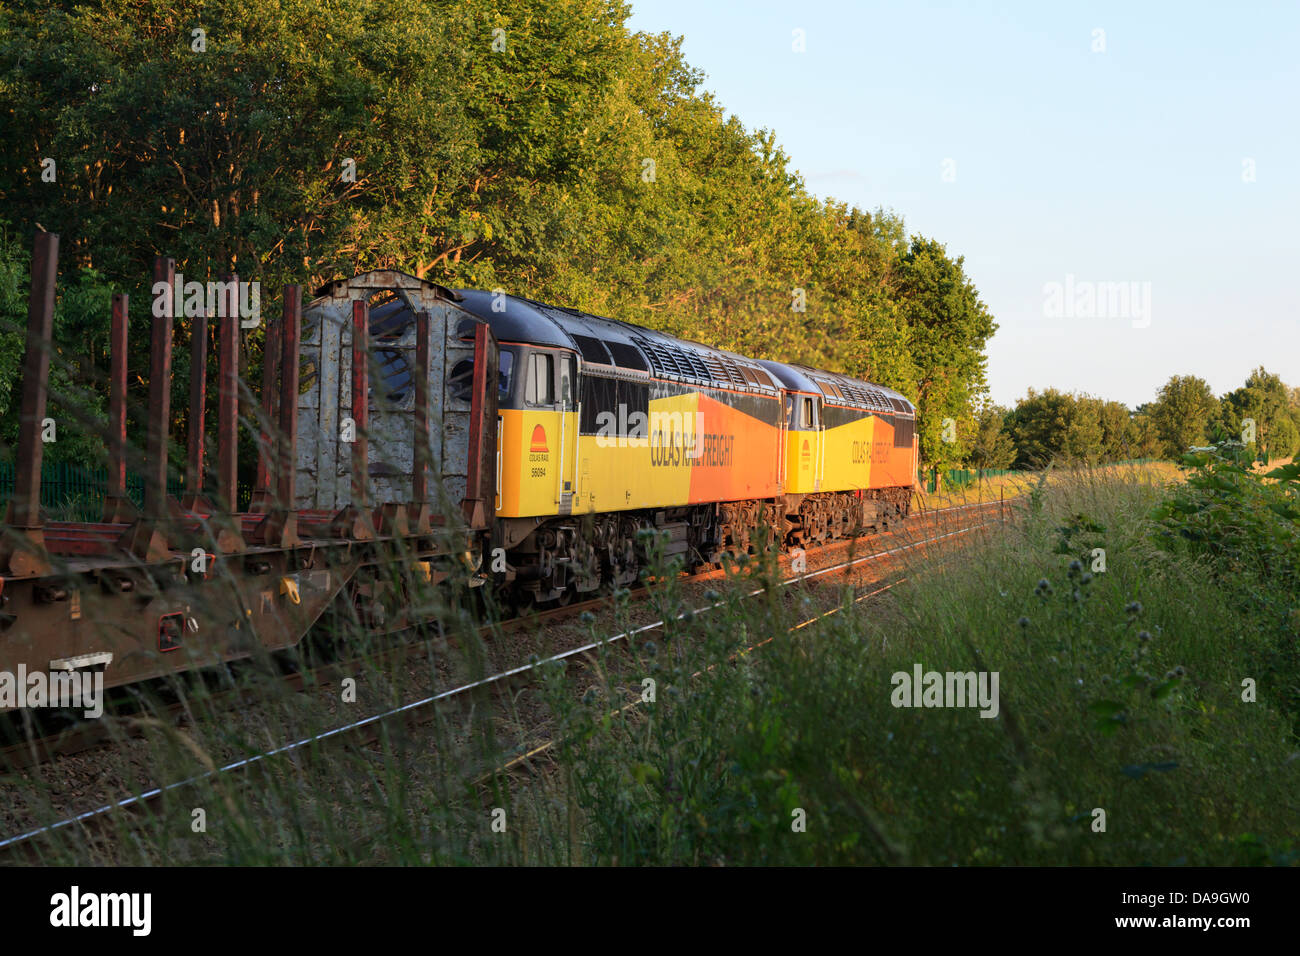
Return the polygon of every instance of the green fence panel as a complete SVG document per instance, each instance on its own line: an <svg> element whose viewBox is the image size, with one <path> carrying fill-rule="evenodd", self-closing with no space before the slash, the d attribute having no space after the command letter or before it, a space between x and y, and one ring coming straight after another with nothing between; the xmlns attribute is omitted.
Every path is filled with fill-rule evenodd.
<svg viewBox="0 0 1300 956"><path fill-rule="evenodd" d="M107 469L58 462L42 464L40 502L48 520L92 522L99 520L103 512L103 504L108 482ZM15 469L12 463L0 461L0 509L4 508L14 491ZM139 473L128 472L126 479L126 495L139 508L143 506L143 478ZM179 497L183 492L183 479L169 477L167 490L169 494ZM240 487L240 500L244 508L251 497L251 489Z"/></svg>

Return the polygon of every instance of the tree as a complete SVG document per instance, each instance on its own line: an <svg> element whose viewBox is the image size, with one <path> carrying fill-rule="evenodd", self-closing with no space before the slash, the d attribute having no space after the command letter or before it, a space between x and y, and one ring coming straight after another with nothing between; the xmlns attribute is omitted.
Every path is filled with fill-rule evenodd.
<svg viewBox="0 0 1300 956"><path fill-rule="evenodd" d="M1074 402L1068 417L1064 442L1065 457L1072 461L1095 463L1105 459L1103 415L1104 405L1099 399L1084 395L1070 396Z"/></svg>
<svg viewBox="0 0 1300 956"><path fill-rule="evenodd" d="M1014 466L1018 468L1039 468L1065 456L1065 436L1073 410L1074 403L1071 396L1050 387L1040 394L1031 388L1006 418L1006 427L1017 450Z"/></svg>
<svg viewBox="0 0 1300 956"><path fill-rule="evenodd" d="M1162 386L1151 408L1151 418L1162 443L1164 452L1169 457L1179 459L1190 447L1203 445L1207 439L1207 428L1217 415L1219 404L1206 381L1196 376L1182 376L1174 375Z"/></svg>
<svg viewBox="0 0 1300 956"><path fill-rule="evenodd" d="M1108 461L1118 461L1138 457L1134 450L1136 431L1130 411L1123 403L1112 401L1107 401L1102 404L1100 411L1100 421L1102 429L1102 459Z"/></svg>
<svg viewBox="0 0 1300 956"><path fill-rule="evenodd" d="M1132 419L1132 435L1131 458L1156 458L1163 454L1164 444L1160 437L1151 414L1152 404L1144 403L1135 409Z"/></svg>
<svg viewBox="0 0 1300 956"><path fill-rule="evenodd" d="M630 32L622 0L552 0L539 17L535 0L372 0L323 5L307 0L107 0L88 5L11 0L0 15L0 202L18 235L29 238L38 223L61 234L64 270L86 267L147 305L152 257L166 252L189 279L208 280L229 269L262 284L263 319L274 319L285 283L306 287L377 266L399 268L445 285L496 288L617 317L747 354L849 371L896 388L921 405L924 453L955 462L965 446L940 443L943 418L954 418L965 442L973 430L973 402L984 390L984 344L996 327L958 259L934 239L908 236L901 217L886 210L868 212L811 196L770 130L748 130L700 87L702 75L684 60L679 38ZM262 330L253 330L245 344L246 378L257 381ZM188 373L185 349L177 352L177 398ZM133 366L143 368L144 338L135 336ZM52 181L43 178L46 157L56 164ZM184 399L172 401L180 423Z"/></svg>
<svg viewBox="0 0 1300 956"><path fill-rule="evenodd" d="M1016 456L1016 449L1003 424L1008 411L1000 406L989 405L979 410L975 418L975 432L969 457L972 464L981 469L1008 469Z"/></svg>
<svg viewBox="0 0 1300 956"><path fill-rule="evenodd" d="M1254 448L1272 457L1286 457L1291 455L1300 441L1290 406L1290 391L1278 376L1258 367L1248 376L1243 386L1223 396L1220 403L1220 420L1230 435L1243 436L1243 426L1248 419L1254 423Z"/></svg>
<svg viewBox="0 0 1300 956"><path fill-rule="evenodd" d="M964 270L964 258L950 258L942 243L916 235L907 250L899 257L892 285L898 315L907 328L907 343L915 370L915 396L920 422L920 446L923 459L939 466L957 460L959 450L941 440L945 418L970 418L973 401L987 390L985 344L997 327Z"/></svg>

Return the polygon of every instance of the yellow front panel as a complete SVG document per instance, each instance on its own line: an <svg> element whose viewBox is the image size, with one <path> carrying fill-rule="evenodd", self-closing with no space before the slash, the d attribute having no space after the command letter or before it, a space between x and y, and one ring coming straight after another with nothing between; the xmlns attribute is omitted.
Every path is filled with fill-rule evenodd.
<svg viewBox="0 0 1300 956"><path fill-rule="evenodd" d="M786 448L785 489L787 493L810 493L817 490L817 457L819 438L819 433L812 431L791 431L786 432Z"/></svg>
<svg viewBox="0 0 1300 956"><path fill-rule="evenodd" d="M544 409L502 409L499 414L501 421L501 483L498 514L503 517L531 516L557 513L560 491L561 441L566 445L564 458L571 458L573 453L573 435L577 425L576 413ZM570 460L567 470L572 473L572 464Z"/></svg>
<svg viewBox="0 0 1300 956"><path fill-rule="evenodd" d="M502 410L502 480L498 513L502 518L559 514L561 481L571 481L572 513L598 512L689 504L692 473L691 462L683 460L683 440L695 433L698 392L652 402L651 410L662 415L662 429L645 438L581 435L576 452L573 444L578 426L578 413L543 410Z"/></svg>

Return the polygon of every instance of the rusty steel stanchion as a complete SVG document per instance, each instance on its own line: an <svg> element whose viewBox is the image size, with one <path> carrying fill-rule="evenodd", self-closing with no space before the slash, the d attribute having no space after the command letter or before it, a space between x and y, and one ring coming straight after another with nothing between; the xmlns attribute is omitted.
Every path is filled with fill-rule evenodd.
<svg viewBox="0 0 1300 956"><path fill-rule="evenodd" d="M290 285L285 288L284 316L281 327L282 334L279 423L280 427L280 458L278 482L278 505L291 511L295 509L296 445L300 365L299 358L299 341L301 322L301 286Z"/></svg>
<svg viewBox="0 0 1300 956"><path fill-rule="evenodd" d="M6 511L4 535L0 540L0 569L8 576L36 576L49 571L40 507L41 475L43 456L42 429L46 417L59 241L58 235L42 231L36 234L31 269L31 285L23 373L14 491Z"/></svg>
<svg viewBox="0 0 1300 956"><path fill-rule="evenodd" d="M222 278L225 298L223 307L219 309L218 348L218 413L216 494L213 502L214 512L211 520L217 551L224 553L240 552L245 548L241 527L233 516L238 508L237 494L239 387L239 319L238 274L229 274Z"/></svg>
<svg viewBox="0 0 1300 956"><path fill-rule="evenodd" d="M491 331L486 322L475 325L473 368L466 493L462 506L464 517L471 528L487 528L494 513L495 501L495 471L490 468L486 448L495 445L495 421L486 421L489 396L489 382L495 379L496 367L490 358ZM495 384L490 389L495 396ZM561 462L560 470L561 476L564 468ZM575 459L575 481L577 468Z"/></svg>
<svg viewBox="0 0 1300 956"><path fill-rule="evenodd" d="M145 470L144 506L141 516L124 532L119 545L143 561L158 561L170 553L168 534L169 507L167 497L167 479L173 319L176 305L174 287L175 259L160 256L155 259L154 286L164 285L162 309L154 308L151 327L149 401Z"/></svg>
<svg viewBox="0 0 1300 956"><path fill-rule="evenodd" d="M284 547L293 547L299 544L295 498L296 443L299 370L299 339L301 315L301 288L298 284L284 287L284 306L280 329L279 394L279 418L276 439L268 454L268 485L272 468L275 473L275 499L273 505L255 531L254 538L259 543Z"/></svg>
<svg viewBox="0 0 1300 956"><path fill-rule="evenodd" d="M159 257L155 260L154 283L166 282L169 290L162 316L154 314L151 327L149 405L146 455L144 517L158 522L167 518L167 474L170 419L173 325L176 304L174 296L175 259Z"/></svg>
<svg viewBox="0 0 1300 956"><path fill-rule="evenodd" d="M239 280L238 275L232 274L223 278L227 289L226 304L218 335L218 445L217 508L228 514L237 511L238 425L239 378L238 299L237 291Z"/></svg>
<svg viewBox="0 0 1300 956"><path fill-rule="evenodd" d="M263 356L263 380L261 394L262 427L260 431L258 464L249 512L265 513L271 506L271 472L275 454L274 431L278 402L276 391L279 374L281 346L280 324L278 320L267 323Z"/></svg>
<svg viewBox="0 0 1300 956"><path fill-rule="evenodd" d="M205 437L207 350L208 329L207 316L203 314L195 317L191 330L191 354L189 415L187 439L187 451L182 508L190 512L210 513L212 509L210 504L203 499Z"/></svg>
<svg viewBox="0 0 1300 956"><path fill-rule="evenodd" d="M122 293L113 295L110 336L110 372L108 464L108 479L102 517L103 522L128 524L138 517L138 511L126 493L126 407L125 403L128 369L128 339L129 295Z"/></svg>

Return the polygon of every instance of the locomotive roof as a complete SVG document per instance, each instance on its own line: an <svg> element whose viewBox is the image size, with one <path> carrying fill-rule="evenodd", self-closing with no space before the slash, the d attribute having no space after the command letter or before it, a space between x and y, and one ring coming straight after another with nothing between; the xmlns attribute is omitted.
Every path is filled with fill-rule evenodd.
<svg viewBox="0 0 1300 956"><path fill-rule="evenodd" d="M762 364L788 388L806 392L820 393L832 403L863 408L887 414L915 415L915 406L900 393L886 387L873 384L838 373L815 369L802 365L763 361Z"/></svg>
<svg viewBox="0 0 1300 956"><path fill-rule="evenodd" d="M495 336L502 341L557 346L576 349L588 364L653 375L658 378L742 390L775 392L781 385L758 361L615 319L517 297L480 290L457 290L460 307L489 324Z"/></svg>
<svg viewBox="0 0 1300 956"><path fill-rule="evenodd" d="M888 414L915 414L915 407L898 392L844 375L797 365L755 360L622 321L509 295L480 290L456 289L460 307L488 323L499 340L574 348L580 352L587 363L653 373L657 377L732 388L770 390L780 387L820 393L831 402Z"/></svg>

